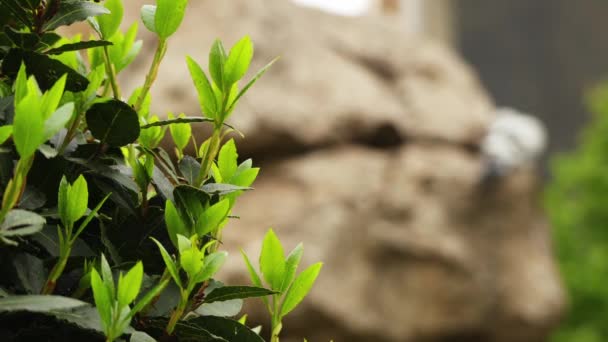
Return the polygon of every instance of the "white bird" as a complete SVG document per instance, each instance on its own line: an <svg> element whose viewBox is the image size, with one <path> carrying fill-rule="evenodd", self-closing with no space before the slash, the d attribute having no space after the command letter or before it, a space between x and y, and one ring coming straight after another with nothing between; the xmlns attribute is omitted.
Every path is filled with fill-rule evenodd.
<svg viewBox="0 0 608 342"><path fill-rule="evenodd" d="M511 172L521 167L534 164L544 151L547 143L547 136L544 124L538 119L530 115L522 113L512 108L498 108L496 111L496 117L490 126L481 146L481 151L486 164L486 168L482 177L482 183L487 183L501 177L505 176Z"/></svg>

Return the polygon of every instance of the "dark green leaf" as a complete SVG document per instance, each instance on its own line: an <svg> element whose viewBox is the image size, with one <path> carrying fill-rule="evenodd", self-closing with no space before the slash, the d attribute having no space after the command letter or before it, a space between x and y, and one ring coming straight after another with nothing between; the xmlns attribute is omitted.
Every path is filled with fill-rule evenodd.
<svg viewBox="0 0 608 342"><path fill-rule="evenodd" d="M215 289L208 294L205 298L205 303L210 303L235 299L241 299L248 298L261 297L275 294L279 292L277 292L264 288L259 287L245 286L223 286Z"/></svg>
<svg viewBox="0 0 608 342"><path fill-rule="evenodd" d="M12 16L24 25L30 27L32 24L32 20L31 16L27 12L21 5L21 0L3 0L0 4L0 9L5 9L12 14Z"/></svg>
<svg viewBox="0 0 608 342"><path fill-rule="evenodd" d="M205 316L203 317L199 317L186 321L187 324L204 329L215 335L219 336L231 342L265 342L260 336L244 325L235 320L219 317Z"/></svg>
<svg viewBox="0 0 608 342"><path fill-rule="evenodd" d="M202 191L210 195L224 195L240 191L254 190L250 187L235 186L237 185L218 183L210 183L201 187Z"/></svg>
<svg viewBox="0 0 608 342"><path fill-rule="evenodd" d="M87 306L88 304L79 300L61 296L41 295L24 295L22 296L13 296L2 298L0 298L0 312L30 311L31 312L48 312L54 310L61 310L72 309L80 307Z"/></svg>
<svg viewBox="0 0 608 342"><path fill-rule="evenodd" d="M210 199L206 193L194 187L185 185L181 185L174 188L173 194L178 209L183 218L187 218L192 226L204 211L204 206Z"/></svg>
<svg viewBox="0 0 608 342"><path fill-rule="evenodd" d="M215 335L195 324L192 324L190 320L185 321L183 320L177 323L173 334L177 341L182 342L239 342L235 340L228 340ZM146 332L153 336L163 336L166 327L168 322L168 318L153 318L145 320L144 329Z"/></svg>
<svg viewBox="0 0 608 342"><path fill-rule="evenodd" d="M152 179L157 191L162 195L165 199L173 201L174 200L173 193L174 187L169 180L157 166L154 166L153 172Z"/></svg>
<svg viewBox="0 0 608 342"><path fill-rule="evenodd" d="M33 234L40 231L43 227L46 221L43 217L35 213L19 209L12 209L6 216L0 227L0 235L5 236L16 236Z"/></svg>
<svg viewBox="0 0 608 342"><path fill-rule="evenodd" d="M51 55L57 54L61 54L65 52L74 51L98 47L107 46L113 45L113 43L108 41L100 40L93 40L89 41L86 41L68 44L65 44L59 47L49 50L44 53Z"/></svg>
<svg viewBox="0 0 608 342"><path fill-rule="evenodd" d="M179 166L180 171L186 180L190 184L194 184L200 172L201 166L197 160L190 156L184 156L180 161L178 166Z"/></svg>
<svg viewBox="0 0 608 342"><path fill-rule="evenodd" d="M60 2L60 6L56 14L45 23L42 29L46 31L54 30L58 27L65 25L70 25L76 22L83 21L90 17L111 13L106 8L98 4L90 2L86 2L78 0L64 0Z"/></svg>
<svg viewBox="0 0 608 342"><path fill-rule="evenodd" d="M180 117L182 118L177 118L169 120L159 121L145 125L141 126L141 129L146 129L152 127L161 126L165 126L175 124L195 123L202 122L213 122L213 120L209 118L199 117Z"/></svg>
<svg viewBox="0 0 608 342"><path fill-rule="evenodd" d="M44 55L30 51L26 51L18 49L11 49L5 58L2 64L2 72L11 77L15 77L23 62L25 65L28 76L34 75L42 91L49 90L63 75L68 74L65 90L76 92L85 91L90 81L85 77L61 62Z"/></svg>
<svg viewBox="0 0 608 342"><path fill-rule="evenodd" d="M135 142L139 136L139 118L134 109L127 104L121 101L113 99L109 101L93 105L86 113L86 118L87 124L93 136L103 142L113 146L122 146Z"/></svg>
<svg viewBox="0 0 608 342"><path fill-rule="evenodd" d="M20 32L12 29L8 26L4 28L4 32L9 39L17 46L24 49L32 49L40 42L40 38L37 34L28 32Z"/></svg>

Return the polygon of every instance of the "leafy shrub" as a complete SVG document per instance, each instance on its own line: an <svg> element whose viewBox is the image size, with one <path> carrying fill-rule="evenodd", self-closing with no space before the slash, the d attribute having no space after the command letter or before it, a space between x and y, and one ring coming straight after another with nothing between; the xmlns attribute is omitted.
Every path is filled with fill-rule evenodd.
<svg viewBox="0 0 608 342"><path fill-rule="evenodd" d="M608 213L605 200L608 195L608 111L608 85L603 85L592 92L588 98L588 107L595 116L585 129L580 145L575 152L556 158L552 167L554 178L546 192L546 204L554 229L554 238L562 275L569 293L569 311L561 327L553 337L553 341L600 342L608 339L608 289L605 285L608 281Z"/></svg>
<svg viewBox="0 0 608 342"><path fill-rule="evenodd" d="M136 40L137 22L124 33L119 30L123 14L122 0L91 1L77 0L3 0L0 4L0 179L2 198L0 214L0 341L56 340L205 341L263 341L258 330L248 329L244 317L235 321L244 298L261 297L271 313L270 341L278 341L283 317L293 310L310 290L321 268L320 262L296 275L303 251L301 244L285 258L280 241L271 230L265 238L260 259L261 272L268 288L263 287L261 278L243 253L253 281L253 286L226 286L214 278L229 254L221 250L222 232L235 217L232 213L238 197L250 189L259 172L250 159L239 163L236 145L230 134L239 132L227 123L240 99L274 62L268 64L240 88L255 51L248 36L240 40L227 52L219 39L210 49L208 75L190 56L186 59L200 102L202 116L169 115L166 121L150 113L151 90L171 37L177 31L186 12L188 0L159 0L142 8L141 15L144 26L158 36L158 46L144 84L124 101L116 76L134 60L143 44ZM55 28L86 20L97 35L87 40L63 38L54 32ZM212 125L212 135L198 146L192 134L191 125L197 123ZM172 160L160 144L168 130L174 142L177 161ZM184 155L185 148L194 144L196 156Z"/></svg>

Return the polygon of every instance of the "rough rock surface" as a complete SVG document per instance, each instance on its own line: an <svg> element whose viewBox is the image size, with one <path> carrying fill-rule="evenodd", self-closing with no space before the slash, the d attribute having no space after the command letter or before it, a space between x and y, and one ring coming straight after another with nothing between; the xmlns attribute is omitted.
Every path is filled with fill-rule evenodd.
<svg viewBox="0 0 608 342"><path fill-rule="evenodd" d="M233 0L229 1L193 1L180 35L170 40L170 50L153 91L157 113L169 110L200 113L183 57L188 54L203 62L214 38L221 37L230 46L238 37L249 33L256 44L256 68L279 54L282 58L247 97L230 121L246 134L246 140L238 142L241 154L256 157L264 166L254 192L244 195L235 213L242 217L226 228L224 245L235 250L224 274L234 283L246 281L245 267L237 252L240 246L256 257L266 228L273 226L289 249L302 240L305 245L305 265L322 259L326 264L310 298L287 320L285 340L340 341L542 341L556 322L564 306L563 292L552 260L548 229L536 202L534 177L527 171L519 172L486 193L476 188L482 165L476 146L491 118L492 104L467 66L449 51L426 40L405 36L386 20L337 18L292 6L285 0ZM151 55L136 64L136 72L144 72ZM126 81L134 85L142 80L130 74ZM147 39L148 49L153 48L153 40Z"/></svg>

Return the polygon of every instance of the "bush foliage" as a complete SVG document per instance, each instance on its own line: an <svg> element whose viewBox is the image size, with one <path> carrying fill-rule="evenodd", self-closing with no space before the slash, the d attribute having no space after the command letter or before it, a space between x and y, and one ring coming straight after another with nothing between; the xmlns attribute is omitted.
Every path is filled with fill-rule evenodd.
<svg viewBox="0 0 608 342"><path fill-rule="evenodd" d="M263 243L258 272L243 252L244 260L252 278L252 285L226 286L214 277L229 255L222 248L222 233L236 217L233 208L239 197L251 187L260 170L249 160L239 159L234 138L242 135L227 122L241 99L274 61L245 82L254 51L252 40L245 36L227 51L219 39L210 48L208 73L190 56L185 60L200 102L201 116L167 113L166 120L152 114L150 92L164 56L187 11L188 0L160 0L141 9L142 24L157 36L157 49L142 86L124 98L116 76L134 60L143 46L137 39L138 23L133 23L125 33L120 30L124 12L122 0L91 1L77 0L3 0L0 5L0 188L2 192L0 224L0 341L81 341L85 339L112 341L263 341L257 329L248 328L245 315L237 320L244 298L261 297L271 316L266 335L278 342L283 318L303 300L318 276L322 264L317 263L298 273L303 250L300 244L286 257L278 237L270 229ZM96 34L88 39L60 37L54 29L86 20ZM211 125L213 133L207 138L192 137L191 124ZM159 145L168 131L174 143L176 160ZM186 147L194 147L195 156L185 155Z"/></svg>
<svg viewBox="0 0 608 342"><path fill-rule="evenodd" d="M608 84L599 87L589 94L587 104L594 116L583 133L580 146L573 152L555 159L552 167L553 179L546 192L546 204L554 229L554 239L562 275L569 294L569 310L560 329L554 335L552 340L558 342L598 342L608 340L608 289L605 285L608 281L608 212L605 199L608 195L608 111Z"/></svg>

